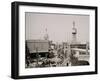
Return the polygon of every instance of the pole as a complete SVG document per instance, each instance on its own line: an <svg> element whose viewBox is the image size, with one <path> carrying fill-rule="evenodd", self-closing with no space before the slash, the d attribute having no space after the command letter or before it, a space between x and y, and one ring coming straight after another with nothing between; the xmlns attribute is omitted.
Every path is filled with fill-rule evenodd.
<svg viewBox="0 0 100 81"><path fill-rule="evenodd" d="M37 62L37 67L38 65L39 57L38 48L36 48L36 52Z"/></svg>

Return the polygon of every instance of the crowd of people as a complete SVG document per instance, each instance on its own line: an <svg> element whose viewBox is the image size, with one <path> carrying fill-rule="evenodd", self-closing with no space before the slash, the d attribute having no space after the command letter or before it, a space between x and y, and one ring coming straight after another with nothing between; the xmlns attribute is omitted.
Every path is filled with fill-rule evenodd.
<svg viewBox="0 0 100 81"><path fill-rule="evenodd" d="M35 55L33 59L32 54L29 53L29 50L25 50L27 51L25 52L29 54L26 54L26 68L41 67L53 67L64 66L68 66L72 65L70 66L84 65L88 65L90 64L86 61L79 61L77 57L75 57L75 51L71 50L71 48L65 47L66 48L62 47L58 47L60 48L50 49L49 48L48 53L44 53L40 54L41 53L35 53Z"/></svg>

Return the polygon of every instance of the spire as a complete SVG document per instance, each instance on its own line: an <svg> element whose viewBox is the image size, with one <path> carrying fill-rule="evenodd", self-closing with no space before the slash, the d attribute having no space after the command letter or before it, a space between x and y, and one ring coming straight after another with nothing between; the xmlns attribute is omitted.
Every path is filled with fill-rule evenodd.
<svg viewBox="0 0 100 81"><path fill-rule="evenodd" d="M75 27L75 21L73 21L73 29L72 27L73 31L72 34L77 34L77 29Z"/></svg>
<svg viewBox="0 0 100 81"><path fill-rule="evenodd" d="M73 21L73 25L72 32L72 42L75 43L77 42L77 29L75 27L75 21Z"/></svg>
<svg viewBox="0 0 100 81"><path fill-rule="evenodd" d="M45 34L44 39L46 40L50 39L49 38L47 31L47 27L45 30Z"/></svg>
<svg viewBox="0 0 100 81"><path fill-rule="evenodd" d="M75 21L73 21L73 28L75 28Z"/></svg>

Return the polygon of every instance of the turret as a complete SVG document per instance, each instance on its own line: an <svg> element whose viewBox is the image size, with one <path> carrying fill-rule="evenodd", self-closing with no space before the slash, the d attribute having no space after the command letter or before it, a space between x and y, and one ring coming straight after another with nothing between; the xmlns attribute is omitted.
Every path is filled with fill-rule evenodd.
<svg viewBox="0 0 100 81"><path fill-rule="evenodd" d="M47 32L47 27L45 30L46 33L44 37L45 40L49 40L49 36Z"/></svg>
<svg viewBox="0 0 100 81"><path fill-rule="evenodd" d="M72 43L76 43L77 41L77 36L76 38L77 33L77 29L75 27L75 21L73 21L73 25L72 32Z"/></svg>

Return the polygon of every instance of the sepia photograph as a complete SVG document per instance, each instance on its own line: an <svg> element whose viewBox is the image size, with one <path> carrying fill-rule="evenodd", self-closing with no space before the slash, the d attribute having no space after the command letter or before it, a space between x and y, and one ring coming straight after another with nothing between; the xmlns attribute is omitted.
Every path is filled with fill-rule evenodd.
<svg viewBox="0 0 100 81"><path fill-rule="evenodd" d="M12 43L11 64L11 77L15 79L37 78L48 77L66 76L81 75L96 74L98 73L97 62L98 58L97 53L97 8L96 6L71 5L57 4L42 3L24 2L12 2Z"/></svg>
<svg viewBox="0 0 100 81"><path fill-rule="evenodd" d="M51 13L47 13L29 12L25 12L25 68L37 68L54 67L60 67L83 66L89 66L90 64L90 47L89 42L90 40L89 31L90 33L89 28L90 17L89 15L75 14L67 14Z"/></svg>

